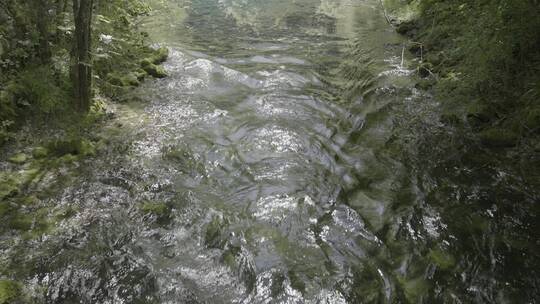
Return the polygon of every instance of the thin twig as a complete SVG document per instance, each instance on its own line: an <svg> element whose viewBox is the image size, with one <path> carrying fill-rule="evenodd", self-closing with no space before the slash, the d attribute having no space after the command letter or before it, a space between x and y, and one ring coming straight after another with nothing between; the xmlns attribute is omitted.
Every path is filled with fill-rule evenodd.
<svg viewBox="0 0 540 304"><path fill-rule="evenodd" d="M388 25L389 23L392 27L394 26L391 21L388 15L383 2L382 0L379 0L380 4L384 14L386 21L387 19Z"/></svg>

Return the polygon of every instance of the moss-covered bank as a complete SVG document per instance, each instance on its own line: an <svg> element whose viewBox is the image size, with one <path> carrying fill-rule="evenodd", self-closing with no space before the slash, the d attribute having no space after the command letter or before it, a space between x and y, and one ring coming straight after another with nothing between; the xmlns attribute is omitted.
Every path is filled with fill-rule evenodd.
<svg viewBox="0 0 540 304"><path fill-rule="evenodd" d="M387 4L394 17L393 21L398 32L410 37L409 50L419 58L418 71L423 80L418 83L424 89L432 88L437 98L443 100L442 109L446 123L460 123L469 128L484 146L493 148L526 147L538 149L540 130L540 29L540 6L534 1L478 1L474 2L461 0L446 1L424 0L399 2L387 0Z"/></svg>

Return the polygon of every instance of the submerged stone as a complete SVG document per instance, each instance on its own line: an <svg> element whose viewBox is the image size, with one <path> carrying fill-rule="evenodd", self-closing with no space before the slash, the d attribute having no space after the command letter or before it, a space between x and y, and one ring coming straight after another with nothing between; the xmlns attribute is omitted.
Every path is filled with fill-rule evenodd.
<svg viewBox="0 0 540 304"><path fill-rule="evenodd" d="M129 73L126 75L122 76L115 74L111 74L108 76L109 82L113 85L124 87L132 86L136 86L135 87L140 85L140 80L139 82L138 74L133 73Z"/></svg>
<svg viewBox="0 0 540 304"><path fill-rule="evenodd" d="M48 145L49 150L57 156L61 157L67 155L88 156L92 156L96 154L96 150L93 144L89 141L85 139L75 138L76 139L63 140L59 140L52 142Z"/></svg>
<svg viewBox="0 0 540 304"><path fill-rule="evenodd" d="M0 304L5 304L22 303L22 289L20 284L16 282L8 280L0 280Z"/></svg>
<svg viewBox="0 0 540 304"><path fill-rule="evenodd" d="M485 146L495 148L499 148L514 147L517 143L519 136L518 134L510 130L496 127L490 128L479 133L479 137L481 141Z"/></svg>
<svg viewBox="0 0 540 304"><path fill-rule="evenodd" d="M9 157L9 162L20 165L25 163L28 161L28 157L26 154L22 153L18 153L10 158Z"/></svg>
<svg viewBox="0 0 540 304"><path fill-rule="evenodd" d="M42 147L36 147L32 152L33 157L37 159L41 159L47 157L49 153L49 152L46 148Z"/></svg>
<svg viewBox="0 0 540 304"><path fill-rule="evenodd" d="M429 253L429 257L431 261L441 269L444 270L448 270L454 267L456 263L455 259L454 258L451 254L445 252L439 249L432 249Z"/></svg>
<svg viewBox="0 0 540 304"><path fill-rule="evenodd" d="M159 49L155 50L155 54L151 57L151 62L154 64L160 64L164 62L168 59L169 53L169 49L165 47L160 47Z"/></svg>
<svg viewBox="0 0 540 304"><path fill-rule="evenodd" d="M153 63L149 60L147 59L143 61L141 65L143 70L150 75L156 78L163 78L167 77L167 74L164 68Z"/></svg>

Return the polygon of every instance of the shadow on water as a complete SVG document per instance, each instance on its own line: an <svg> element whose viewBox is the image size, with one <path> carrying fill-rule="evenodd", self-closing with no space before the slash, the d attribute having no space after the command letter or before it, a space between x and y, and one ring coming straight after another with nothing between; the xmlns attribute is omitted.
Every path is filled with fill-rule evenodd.
<svg viewBox="0 0 540 304"><path fill-rule="evenodd" d="M155 11L142 25L156 42L170 47L170 57L165 66L170 77L147 83L136 92L146 103L119 106L117 119L101 131L111 142L108 149L83 164L65 180L54 176L39 199L61 208L72 207L74 212L58 221L56 230L38 239L2 239L3 268L27 283L36 302L55 303L431 303L504 302L535 280L505 281L504 273L517 258L516 253L500 249L515 239L510 249L528 246L515 234L522 226L492 208L480 212L479 201L489 205L502 197L517 198L511 193L489 193L495 185L478 188L476 183L492 171L455 172L463 163L440 162L445 154L414 136L421 128L436 129L438 118L421 113L436 102L414 88L414 76L402 54L402 41L386 22L379 1L327 0L274 1L193 0L189 1L152 1ZM494 224L486 215L499 218Z"/></svg>

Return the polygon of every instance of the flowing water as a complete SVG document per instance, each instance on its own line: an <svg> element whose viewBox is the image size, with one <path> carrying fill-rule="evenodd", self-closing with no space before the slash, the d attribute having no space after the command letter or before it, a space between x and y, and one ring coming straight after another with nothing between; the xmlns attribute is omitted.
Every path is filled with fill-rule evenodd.
<svg viewBox="0 0 540 304"><path fill-rule="evenodd" d="M37 301L48 303L431 303L514 302L522 286L536 286L535 277L524 283L515 280L524 272L500 272L495 242L486 226L487 213L470 217L473 207L441 215L441 208L425 203L432 200L411 169L390 147L398 107L407 120L415 120L411 113L434 101L414 88L414 76L403 56L403 41L387 22L379 0L174 0L153 2L154 10L141 24L154 42L171 49L168 61L164 65L170 77L147 82L132 94L143 100L118 106L117 117L100 131L111 143L105 151L79 165L76 173L56 172L42 182L48 197L39 199L53 206L54 213L69 208L69 216L63 216L54 232L32 239L3 239L3 263L33 288ZM478 237L459 235L447 227L452 220L469 226ZM485 192L472 187L461 194L471 200ZM454 193L449 185L437 193L443 200ZM470 242L475 245L454 248L455 244ZM427 181L434 188L439 187L434 178Z"/></svg>

